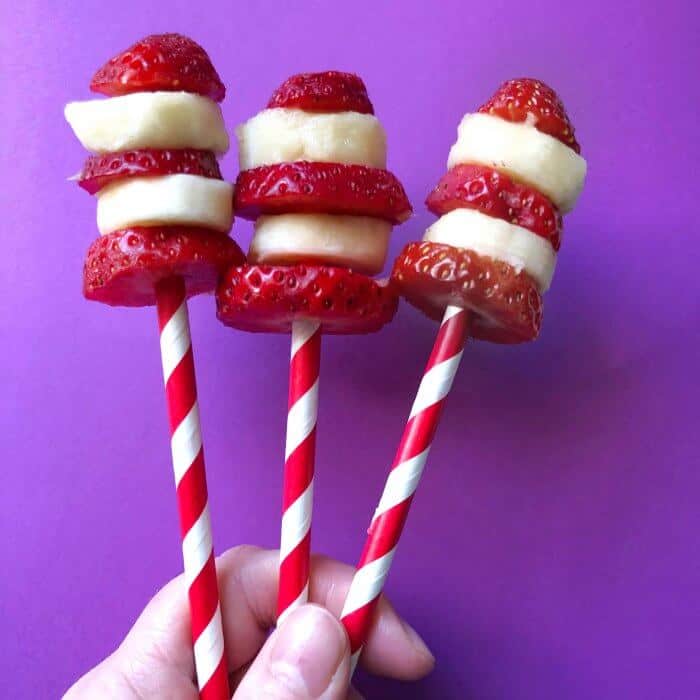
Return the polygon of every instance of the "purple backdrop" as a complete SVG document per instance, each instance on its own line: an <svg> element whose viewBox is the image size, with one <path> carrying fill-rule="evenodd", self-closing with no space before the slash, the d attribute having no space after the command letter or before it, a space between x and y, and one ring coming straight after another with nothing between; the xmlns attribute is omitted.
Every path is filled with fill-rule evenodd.
<svg viewBox="0 0 700 700"><path fill-rule="evenodd" d="M62 119L62 105L87 95L88 79L105 58L148 32L180 30L205 45L230 90L223 109L230 128L260 109L273 88L292 72L333 67L361 73L389 137L389 166L404 181L417 215L394 233L392 253L421 234L430 218L421 203L442 172L457 123L506 77L539 76L560 91L578 130L590 173L580 205L566 221L565 241L540 341L513 349L477 343L468 348L388 583L388 593L436 651L437 668L430 678L411 686L363 677L361 687L370 697L512 699L697 698L700 694L700 589L697 355L699 338L697 200L699 82L698 10L689 2L556 2L549 0L486 3L355 0L351 3L139 2L122 0L113 6L72 1L2 3L0 196L2 201L0 416L2 440L0 619L0 695L15 698L55 698L81 673L113 648L157 587L180 570L180 555L154 311L113 309L83 302L79 289L83 254L96 233L94 201L64 179L78 169L85 155ZM354 563L431 343L434 326L404 305L393 324L375 337L325 339L322 367L314 549ZM212 298L198 298L191 306L217 550L247 541L275 547L278 535L288 338L232 333L214 319ZM247 245L250 227L238 221L234 235ZM235 152L222 164L229 179L237 172Z"/></svg>

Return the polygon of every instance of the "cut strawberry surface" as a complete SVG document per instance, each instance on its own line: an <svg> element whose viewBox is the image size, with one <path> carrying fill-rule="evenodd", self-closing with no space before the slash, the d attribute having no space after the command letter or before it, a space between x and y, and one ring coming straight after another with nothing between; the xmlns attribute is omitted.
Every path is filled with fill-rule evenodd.
<svg viewBox="0 0 700 700"><path fill-rule="evenodd" d="M495 93L478 111L495 115L512 122L529 122L540 131L552 136L579 153L581 149L575 137L574 130L561 100L553 89L536 79L523 78L505 81Z"/></svg>
<svg viewBox="0 0 700 700"><path fill-rule="evenodd" d="M374 115L373 105L369 99L365 85L361 78L355 74L336 71L297 74L287 79L273 94L268 103L267 108L294 108L312 112L333 112L352 111Z"/></svg>
<svg viewBox="0 0 700 700"><path fill-rule="evenodd" d="M190 149L164 150L141 149L122 152L91 155L87 159L79 176L78 183L82 188L93 194L117 179L148 176L178 174L191 174L216 179L222 179L218 163L215 154L210 151Z"/></svg>
<svg viewBox="0 0 700 700"><path fill-rule="evenodd" d="M514 182L506 175L488 167L477 165L458 165L447 172L426 200L427 208L439 217L457 208L468 208L477 210L487 215L502 219L525 228L550 241L555 251L560 249L562 226L562 218L559 212L549 199L534 189Z"/></svg>
<svg viewBox="0 0 700 700"><path fill-rule="evenodd" d="M171 226L173 227L134 228L118 231L96 239L87 252L83 275L83 290L85 298L116 306L136 307L156 304L155 286L159 281L172 276L180 276L184 279L187 296L213 291L220 275L231 265L241 265L246 259L237 244L227 236L205 229Z"/></svg>
<svg viewBox="0 0 700 700"><path fill-rule="evenodd" d="M229 326L252 332L290 332L293 321L299 319L312 319L320 322L323 332L334 334L359 334L377 331L392 319L398 306L398 298L392 287L345 268L311 265L281 266L245 265L230 269L224 276L217 289L217 314L220 321Z"/></svg>
<svg viewBox="0 0 700 700"><path fill-rule="evenodd" d="M402 185L394 175L386 170L357 165L317 162L299 161L259 167L243 171L239 175L235 186L234 209L239 216L253 220L262 215L292 213L320 213L377 217L398 224L410 217L412 209Z"/></svg>
<svg viewBox="0 0 700 700"><path fill-rule="evenodd" d="M535 284L525 272L517 272L512 266L485 256L480 256L472 251L429 242L415 242L407 245L396 260L392 274L392 280L401 294L413 305L435 320L440 320L447 305L453 305L472 310L470 334L475 338L493 342L510 344L533 340L538 335L542 319L542 301Z"/></svg>
<svg viewBox="0 0 700 700"><path fill-rule="evenodd" d="M92 91L111 96L125 95L136 92L171 91L183 91L199 94L218 102L224 99L226 90L207 53L201 46L188 37L178 34L171 33L147 36L112 58L95 73L90 85Z"/></svg>

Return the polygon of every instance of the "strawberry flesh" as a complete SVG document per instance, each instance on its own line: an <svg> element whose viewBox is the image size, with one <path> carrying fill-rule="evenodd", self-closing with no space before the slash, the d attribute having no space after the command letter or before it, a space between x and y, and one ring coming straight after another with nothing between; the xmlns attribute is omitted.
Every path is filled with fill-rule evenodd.
<svg viewBox="0 0 700 700"><path fill-rule="evenodd" d="M505 220L525 228L550 241L555 251L560 249L562 226L562 218L559 212L549 200L535 189L516 183L507 176L489 167L468 164L455 166L445 174L426 200L426 204L429 210L439 216L458 208L475 209L487 215Z"/></svg>
<svg viewBox="0 0 700 700"><path fill-rule="evenodd" d="M479 108L479 112L492 114L512 122L529 122L540 131L552 136L579 153L581 149L575 137L574 130L562 102L554 90L539 80L526 78L505 81L490 99Z"/></svg>
<svg viewBox="0 0 700 700"><path fill-rule="evenodd" d="M122 152L92 155L88 157L78 178L78 184L89 193L94 194L104 187L118 179L147 176L179 174L191 174L216 179L222 179L216 156L210 151L187 149L169 150L140 149Z"/></svg>
<svg viewBox="0 0 700 700"><path fill-rule="evenodd" d="M214 290L220 274L231 265L240 265L246 259L237 244L227 236L205 229L174 226L170 227L136 227L115 232L101 237L94 241L87 252L83 274L83 290L85 298L116 306L138 307L156 304L155 287L158 282L172 276L180 276L184 279L187 297Z"/></svg>
<svg viewBox="0 0 700 700"><path fill-rule="evenodd" d="M369 99L365 85L361 78L355 74L336 71L325 71L325 72L297 74L289 78L276 89L268 103L267 108L293 108L313 112L334 112L351 111L368 114L374 114L373 105Z"/></svg>
<svg viewBox="0 0 700 700"><path fill-rule="evenodd" d="M395 176L386 170L358 165L299 161L255 168L240 172L236 183L233 208L240 217L253 220L261 215L291 213L321 213L377 217L398 224L410 217L412 209L402 185Z"/></svg>
<svg viewBox="0 0 700 700"><path fill-rule="evenodd" d="M92 91L111 96L116 96L146 91L184 91L198 94L219 102L224 99L226 90L208 55L202 47L191 39L179 34L149 35L112 58L93 75L90 87Z"/></svg>
<svg viewBox="0 0 700 700"><path fill-rule="evenodd" d="M290 332L293 321L300 319L312 319L320 322L324 333L339 334L359 334L377 331L392 319L398 306L398 298L392 287L345 268L317 265L276 266L262 265L245 265L230 269L224 276L217 289L217 316L225 325L252 332Z"/></svg>
<svg viewBox="0 0 700 700"><path fill-rule="evenodd" d="M480 256L472 251L432 242L413 242L406 246L397 259L392 274L392 280L401 295L431 318L440 321L447 305L454 305L472 310L469 334L475 338L498 343L513 344L536 339L542 322L542 301L534 281L524 272L517 272L512 266L485 256Z"/></svg>

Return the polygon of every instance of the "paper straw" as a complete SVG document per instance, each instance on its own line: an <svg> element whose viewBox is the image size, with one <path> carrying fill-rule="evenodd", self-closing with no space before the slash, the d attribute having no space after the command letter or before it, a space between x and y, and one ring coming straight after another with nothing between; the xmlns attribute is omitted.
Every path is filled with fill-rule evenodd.
<svg viewBox="0 0 700 700"><path fill-rule="evenodd" d="M188 586L195 665L200 696L204 700L230 700L219 596L213 548L194 366L184 282L181 278L171 278L158 284L156 291L162 363L171 433L171 447L181 531L185 578Z"/></svg>
<svg viewBox="0 0 700 700"><path fill-rule="evenodd" d="M448 305L445 313L380 500L373 517L362 554L341 614L341 620L347 631L350 640L353 672L358 661L373 619L373 615L389 571L412 501L426 462L444 404L460 362L467 335L469 311Z"/></svg>
<svg viewBox="0 0 700 700"><path fill-rule="evenodd" d="M283 494L283 510L281 530L279 590L278 603L278 622L295 608L307 602L309 578L311 526L313 502L313 486L321 340L320 326L316 321L297 320L292 327L289 392Z"/></svg>

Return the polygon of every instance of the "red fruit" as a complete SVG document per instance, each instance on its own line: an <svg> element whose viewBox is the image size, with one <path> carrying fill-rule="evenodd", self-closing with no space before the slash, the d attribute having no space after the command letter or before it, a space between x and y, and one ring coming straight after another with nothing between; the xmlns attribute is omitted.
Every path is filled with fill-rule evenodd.
<svg viewBox="0 0 700 700"><path fill-rule="evenodd" d="M169 150L140 149L123 152L92 155L88 157L79 176L78 184L92 195L115 180L137 176L180 174L198 175L215 179L222 179L216 156L210 151L187 149Z"/></svg>
<svg viewBox="0 0 700 700"><path fill-rule="evenodd" d="M524 272L518 273L512 266L485 256L480 256L471 251L446 245L427 242L415 242L407 245L396 260L392 274L392 281L406 300L435 320L440 320L447 305L454 305L472 310L469 334L475 338L493 342L511 344L532 340L538 336L542 318L542 301L534 281Z"/></svg>
<svg viewBox="0 0 700 700"><path fill-rule="evenodd" d="M402 185L395 176L386 170L356 165L317 162L300 161L253 168L240 173L236 183L233 208L240 217L255 220L259 215L290 213L316 213L341 214L376 217L398 224L410 217L412 209Z"/></svg>
<svg viewBox="0 0 700 700"><path fill-rule="evenodd" d="M524 78L505 81L496 92L478 111L495 115L512 122L524 122L529 118L537 129L556 138L580 154L580 147L575 138L574 130L563 104L553 89L536 79Z"/></svg>
<svg viewBox="0 0 700 700"><path fill-rule="evenodd" d="M92 91L112 96L122 95L144 91L183 91L199 94L218 102L224 99L226 90L208 55L202 47L191 39L179 34L171 33L147 36L108 61L93 77L90 86Z"/></svg>
<svg viewBox="0 0 700 700"><path fill-rule="evenodd" d="M355 74L336 71L325 71L327 72L297 74L287 79L273 94L268 103L267 108L295 108L311 112L331 112L352 111L369 114L374 114L373 105L369 99L366 88L361 78Z"/></svg>
<svg viewBox="0 0 700 700"><path fill-rule="evenodd" d="M474 209L493 217L499 218L528 229L534 233L550 241L555 250L559 250L562 230L562 218L559 212L549 199L534 189L514 182L507 176L489 167L468 164L455 166L445 174L426 200L427 209L440 216L458 208Z"/></svg>
<svg viewBox="0 0 700 700"><path fill-rule="evenodd" d="M147 228L141 227L118 231L101 237L94 241L87 252L83 274L83 290L85 298L116 306L146 306L155 304L155 286L159 281L172 276L183 276L188 297L213 290L220 274L231 265L241 265L246 259L236 243L227 236L209 230L180 226Z"/></svg>
<svg viewBox="0 0 700 700"><path fill-rule="evenodd" d="M398 306L398 297L390 286L345 268L317 265L275 266L263 265L246 265L230 269L224 276L217 289L217 316L224 324L243 330L254 332L289 332L295 319L314 319L320 322L324 333L339 334L359 334L377 331L392 319Z"/></svg>

